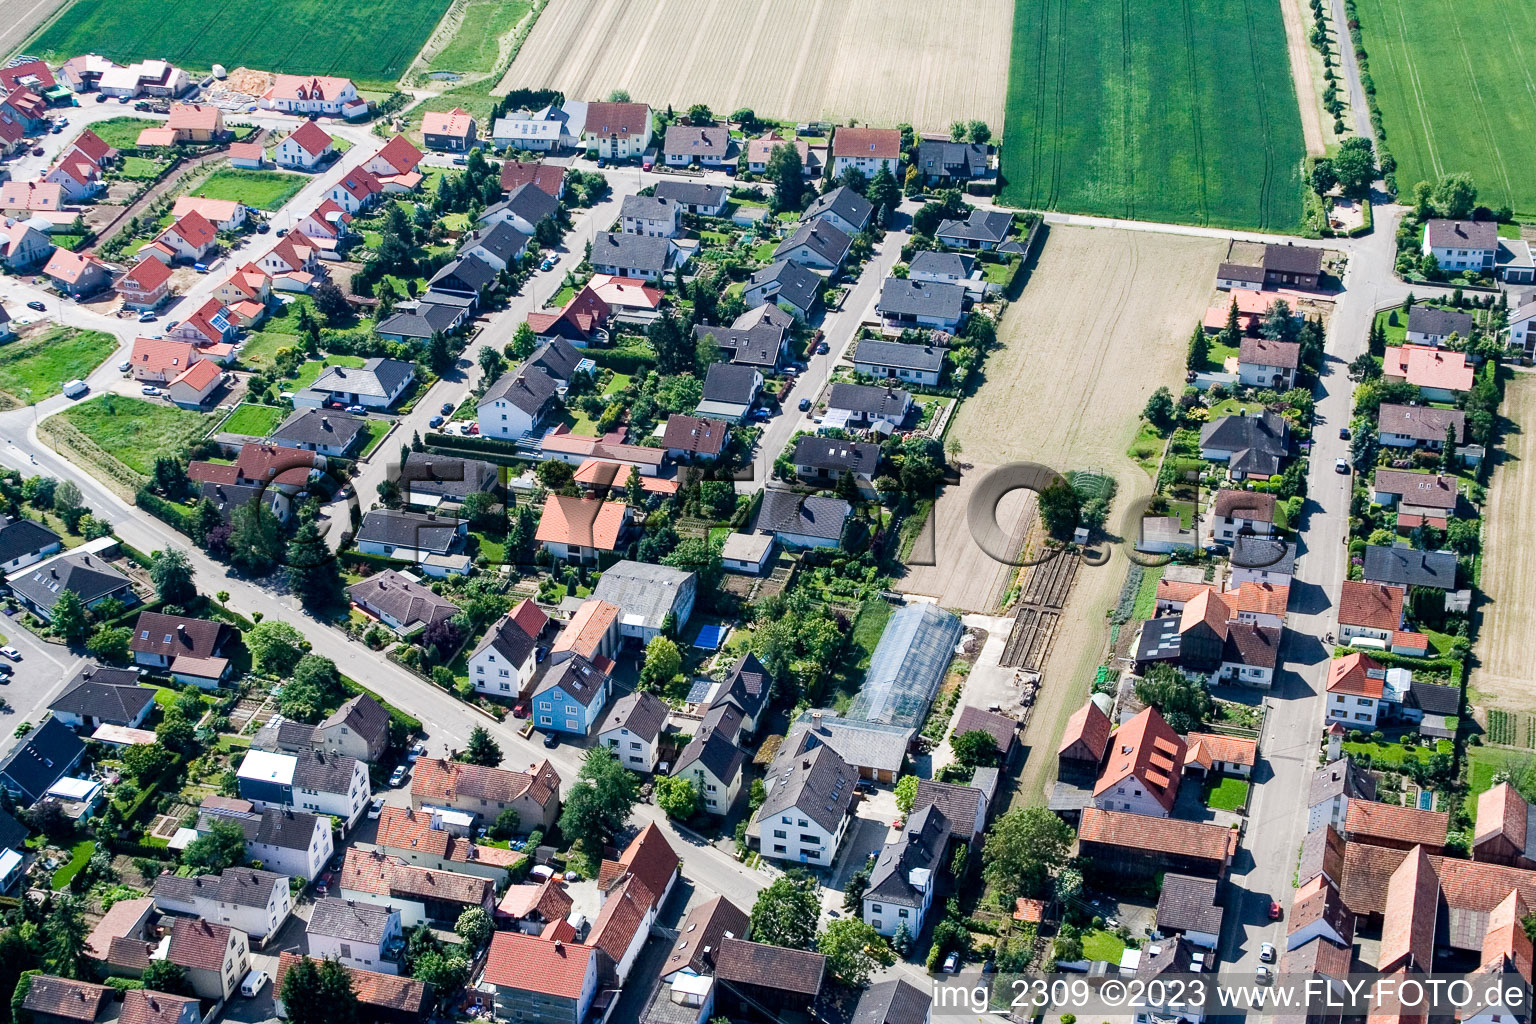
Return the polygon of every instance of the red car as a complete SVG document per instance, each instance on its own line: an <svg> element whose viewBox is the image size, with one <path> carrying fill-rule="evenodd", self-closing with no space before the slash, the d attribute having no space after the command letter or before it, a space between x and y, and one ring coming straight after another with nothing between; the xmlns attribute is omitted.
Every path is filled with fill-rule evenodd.
<svg viewBox="0 0 1536 1024"><path fill-rule="evenodd" d="M1268 912L1269 919L1274 920L1279 920L1282 915L1282 911L1281 904L1277 901L1272 901L1269 905Z"/></svg>
<svg viewBox="0 0 1536 1024"><path fill-rule="evenodd" d="M525 719L530 717L531 711L529 705L525 702L515 703L512 713L515 718L520 719Z"/></svg>

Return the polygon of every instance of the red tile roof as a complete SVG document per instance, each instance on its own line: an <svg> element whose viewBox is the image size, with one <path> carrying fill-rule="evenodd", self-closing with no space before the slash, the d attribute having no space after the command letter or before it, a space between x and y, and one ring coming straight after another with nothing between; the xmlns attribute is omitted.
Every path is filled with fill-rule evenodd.
<svg viewBox="0 0 1536 1024"><path fill-rule="evenodd" d="M590 102L587 107L585 134L595 137L615 136L626 140L632 136L642 139L650 127L650 111L646 104L631 102Z"/></svg>
<svg viewBox="0 0 1536 1024"><path fill-rule="evenodd" d="M1482 949L1482 962L1486 966L1505 958L1513 964L1529 985L1532 979L1533 943L1524 930L1523 921L1530 915L1527 906L1517 890L1513 890L1490 914Z"/></svg>
<svg viewBox="0 0 1536 1024"><path fill-rule="evenodd" d="M350 978L359 1002L371 1006L388 1008L419 1016L423 1014L428 1004L429 988L425 983L414 979L343 966ZM280 993L287 971L302 958L297 953L280 952L277 972L274 981L274 991Z"/></svg>
<svg viewBox="0 0 1536 1024"><path fill-rule="evenodd" d="M152 292L168 282L172 275L171 269L161 261L147 256L116 282L119 289L132 288L142 292Z"/></svg>
<svg viewBox="0 0 1536 1024"><path fill-rule="evenodd" d="M444 135L456 137L463 137L469 134L473 121L471 114L462 108L456 107L448 112L427 112L422 115L421 128L424 135Z"/></svg>
<svg viewBox="0 0 1536 1024"><path fill-rule="evenodd" d="M1191 732L1186 734L1185 739L1188 751L1185 762L1196 761L1208 767L1215 761L1252 767L1256 762L1256 740L1202 732Z"/></svg>
<svg viewBox="0 0 1536 1024"><path fill-rule="evenodd" d="M901 132L895 129L839 127L835 130L832 142L832 157L897 158L901 154Z"/></svg>
<svg viewBox="0 0 1536 1024"><path fill-rule="evenodd" d="M1071 746L1080 741L1086 745L1096 760L1102 759L1112 728L1111 719L1090 699L1069 718L1058 753L1064 752Z"/></svg>
<svg viewBox="0 0 1536 1024"><path fill-rule="evenodd" d="M98 165L115 153L115 149L106 143L90 129L85 129L70 144L70 148L78 151L93 162Z"/></svg>
<svg viewBox="0 0 1536 1024"><path fill-rule="evenodd" d="M43 974L33 975L22 1006L33 1014L41 1013L89 1023L111 999L112 989L105 986Z"/></svg>
<svg viewBox="0 0 1536 1024"><path fill-rule="evenodd" d="M217 131L222 125L222 113L220 108L211 105L195 104L171 104L166 125L170 129L180 131Z"/></svg>
<svg viewBox="0 0 1536 1024"><path fill-rule="evenodd" d="M483 976L490 984L515 990L534 992L576 1000L582 993L587 973L592 967L593 947L579 944L547 941L541 938L510 931L498 931L493 934Z"/></svg>
<svg viewBox="0 0 1536 1024"><path fill-rule="evenodd" d="M138 989L123 993L122 1008L117 1024L179 1024L184 1008L189 1004L196 1007L199 1002L198 998L175 995L157 991ZM194 1019L200 1019L200 1013L193 1015Z"/></svg>
<svg viewBox="0 0 1536 1024"><path fill-rule="evenodd" d="M135 339L130 356L130 361L134 369L157 375L174 376L201 358L195 345L190 342L171 339L139 337Z"/></svg>
<svg viewBox="0 0 1536 1024"><path fill-rule="evenodd" d="M217 241L217 228L195 210L187 213L173 223L165 232L178 235L195 249L201 249Z"/></svg>
<svg viewBox="0 0 1536 1024"><path fill-rule="evenodd" d="M193 389L195 393L202 395L222 374L220 367L212 359L204 359L195 363L169 382L171 384L183 384Z"/></svg>
<svg viewBox="0 0 1536 1024"><path fill-rule="evenodd" d="M228 153L231 159L238 159L260 161L265 160L265 151L260 143L231 143L228 148Z"/></svg>
<svg viewBox="0 0 1536 1024"><path fill-rule="evenodd" d="M1346 838L1352 841L1369 842L1373 839L1389 840L1401 844L1421 844L1434 853L1442 849L1446 840L1449 818L1448 813L1358 799L1349 801L1344 830Z"/></svg>
<svg viewBox="0 0 1536 1024"><path fill-rule="evenodd" d="M593 925L589 941L592 946L603 951L616 962L620 963L638 931L647 926L647 919L657 897L637 876L628 875L617 887L607 893L598 916Z"/></svg>
<svg viewBox="0 0 1536 1024"><path fill-rule="evenodd" d="M1465 354L1433 347L1406 344L1398 347L1389 347L1384 355L1383 374L1389 378L1400 378L1420 387L1458 391L1470 391L1474 380L1474 371L1467 362Z"/></svg>
<svg viewBox="0 0 1536 1024"><path fill-rule="evenodd" d="M428 899L468 906L485 905L494 892L494 882L489 878L415 866L398 857L378 851L366 852L355 847L348 850L336 881L339 889L405 899Z"/></svg>
<svg viewBox="0 0 1536 1024"><path fill-rule="evenodd" d="M1354 695L1378 699L1382 697L1385 680L1385 670L1381 665L1366 655L1356 652L1330 662L1327 687L1328 692Z"/></svg>
<svg viewBox="0 0 1536 1024"><path fill-rule="evenodd" d="M317 156L333 145L334 139L314 121L305 121L300 127L292 132L289 138L297 145L312 156Z"/></svg>
<svg viewBox="0 0 1536 1024"><path fill-rule="evenodd" d="M626 519L628 506L618 503L551 494L546 497L535 539L539 542L561 543L570 546L590 547L606 551L614 551Z"/></svg>
<svg viewBox="0 0 1536 1024"><path fill-rule="evenodd" d="M617 620L620 611L617 606L597 599L588 599L569 620L552 645L552 652L557 653L569 650L591 659L597 653L602 641Z"/></svg>
<svg viewBox="0 0 1536 1024"><path fill-rule="evenodd" d="M510 616L528 636L536 639L548 623L549 619L548 615L542 611L531 598L525 598L510 612Z"/></svg>
<svg viewBox="0 0 1536 1024"><path fill-rule="evenodd" d="M1131 849L1148 850L1200 858L1215 862L1226 862L1232 852L1237 835L1234 830L1212 824L1124 812L1105 811L1095 807L1085 807L1081 814L1079 837L1081 841Z"/></svg>
<svg viewBox="0 0 1536 1024"><path fill-rule="evenodd" d="M369 161L381 161L390 167L393 174L405 174L415 169L424 155L405 135L394 135Z"/></svg>
<svg viewBox="0 0 1536 1024"><path fill-rule="evenodd" d="M444 800L450 803L461 798L509 802L526 797L539 806L545 806L558 795L560 779L548 760L531 766L528 772L459 763L423 757L412 770L412 798L433 802Z"/></svg>
<svg viewBox="0 0 1536 1024"><path fill-rule="evenodd" d="M1454 511L1458 502L1458 491L1456 479L1452 476L1382 469L1378 469L1371 488L1375 492L1396 495L1405 505Z"/></svg>
<svg viewBox="0 0 1536 1024"><path fill-rule="evenodd" d="M1435 927L1439 893L1438 879L1424 847L1414 847L1394 872L1388 885L1377 968L1385 974L1403 969L1432 970ZM1361 801L1351 801L1351 811Z"/></svg>
<svg viewBox="0 0 1536 1024"><path fill-rule="evenodd" d="M178 917L173 926L168 959L184 967L222 972L231 938L231 926Z"/></svg>
<svg viewBox="0 0 1536 1024"><path fill-rule="evenodd" d="M500 185L503 191L511 191L525 184L532 183L540 190L552 196L558 196L563 185L564 169L557 165L538 162L525 162L514 160L507 160L501 164Z"/></svg>
<svg viewBox="0 0 1536 1024"><path fill-rule="evenodd" d="M1526 848L1529 805L1510 782L1501 782L1481 794L1478 798L1474 831L1474 846L1479 845L1492 838L1501 835L1512 843L1516 850L1522 851Z"/></svg>
<svg viewBox="0 0 1536 1024"><path fill-rule="evenodd" d="M1155 709L1148 707L1111 734L1108 760L1095 788L1095 796L1101 795L1132 777L1138 778L1165 809L1170 811L1175 803L1185 755L1185 744Z"/></svg>
<svg viewBox="0 0 1536 1024"><path fill-rule="evenodd" d="M1338 613L1338 620L1341 625L1359 626L1378 630L1397 631L1402 625L1403 591L1398 587L1346 580L1342 584Z"/></svg>
<svg viewBox="0 0 1536 1024"><path fill-rule="evenodd" d="M652 821L627 846L617 861L604 860L600 865L599 888L607 890L627 874L639 878L654 901L662 897L679 869L681 862L660 828Z"/></svg>

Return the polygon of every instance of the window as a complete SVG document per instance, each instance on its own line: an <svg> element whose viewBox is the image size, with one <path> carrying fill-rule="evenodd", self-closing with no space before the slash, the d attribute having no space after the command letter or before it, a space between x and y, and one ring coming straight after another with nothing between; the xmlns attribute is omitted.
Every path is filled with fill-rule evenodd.
<svg viewBox="0 0 1536 1024"><path fill-rule="evenodd" d="M798 819L798 826L803 828L808 827L809 822L805 819Z"/></svg>
<svg viewBox="0 0 1536 1024"><path fill-rule="evenodd" d="M872 904L871 908L872 912L877 913L883 913L883 906L880 904Z"/></svg>
<svg viewBox="0 0 1536 1024"><path fill-rule="evenodd" d="M898 916L901 918L905 918L909 917L909 910L906 908L898 908Z"/></svg>
<svg viewBox="0 0 1536 1024"><path fill-rule="evenodd" d="M619 741L615 738L609 738L608 742L610 749L615 749L619 746Z"/></svg>
<svg viewBox="0 0 1536 1024"><path fill-rule="evenodd" d="M787 838L787 833L783 830L774 830L773 837L781 839Z"/></svg>
<svg viewBox="0 0 1536 1024"><path fill-rule="evenodd" d="M802 844L819 845L820 841L820 837L813 834L802 833L799 838Z"/></svg>
<svg viewBox="0 0 1536 1024"><path fill-rule="evenodd" d="M352 954L350 944L346 943L340 943L340 955L344 958L351 958Z"/></svg>
<svg viewBox="0 0 1536 1024"><path fill-rule="evenodd" d="M1369 699L1365 698L1357 698L1357 705L1364 707L1369 707L1372 703Z"/></svg>
<svg viewBox="0 0 1536 1024"><path fill-rule="evenodd" d="M776 844L774 847L774 851L777 853L782 854L786 852L786 847L782 844Z"/></svg>
<svg viewBox="0 0 1536 1024"><path fill-rule="evenodd" d="M717 786L714 784L706 784L706 792L712 793L717 792Z"/></svg>
<svg viewBox="0 0 1536 1024"><path fill-rule="evenodd" d="M635 741L630 741L630 750L640 750L642 746L641 742Z"/></svg>
<svg viewBox="0 0 1536 1024"><path fill-rule="evenodd" d="M575 719L567 718L566 721L566 728L573 731L577 729L577 723Z"/></svg>
<svg viewBox="0 0 1536 1024"><path fill-rule="evenodd" d="M882 922L878 919L876 919L871 922L872 925L877 931L882 928Z"/></svg>

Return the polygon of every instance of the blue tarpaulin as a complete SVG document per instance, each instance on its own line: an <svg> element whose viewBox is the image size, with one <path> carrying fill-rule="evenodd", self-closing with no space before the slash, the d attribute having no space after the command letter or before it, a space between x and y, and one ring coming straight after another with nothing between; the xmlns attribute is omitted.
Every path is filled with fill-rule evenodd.
<svg viewBox="0 0 1536 1024"><path fill-rule="evenodd" d="M703 625L693 643L694 647L707 650L717 650L724 638L726 631L726 627L722 625Z"/></svg>

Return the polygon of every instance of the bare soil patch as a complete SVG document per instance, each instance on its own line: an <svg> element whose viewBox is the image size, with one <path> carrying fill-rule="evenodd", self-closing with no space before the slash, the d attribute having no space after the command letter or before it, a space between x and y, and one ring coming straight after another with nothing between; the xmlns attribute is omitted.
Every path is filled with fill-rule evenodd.
<svg viewBox="0 0 1536 1024"><path fill-rule="evenodd" d="M1529 643L1536 616L1536 544L1531 537L1529 499L1536 490L1536 375L1518 372L1506 387L1504 416L1510 423L1503 440L1505 450L1493 475L1482 532L1483 558L1482 583L1485 599L1475 652L1478 664L1469 682L1478 692L1478 703L1501 708L1536 709L1536 679L1530 671Z"/></svg>
<svg viewBox="0 0 1536 1024"><path fill-rule="evenodd" d="M514 88L557 88L572 98L601 99L617 88L627 90L636 101L682 109L702 101L720 115L747 106L763 117L802 120L859 118L882 126L907 122L922 130L944 130L956 119L981 119L1001 135L1011 42L1013 0L968 0L963 4L932 4L909 0L735 0L729 3L705 3L700 0L655 0L644 4L607 0L550 0L495 93L504 94Z"/></svg>
<svg viewBox="0 0 1536 1024"><path fill-rule="evenodd" d="M1301 0L1280 0L1286 33L1289 61L1295 86L1306 148L1309 155L1321 155L1325 152L1324 123L1325 112L1321 108L1321 91L1314 76L1314 51L1310 44L1308 27L1311 23Z"/></svg>

